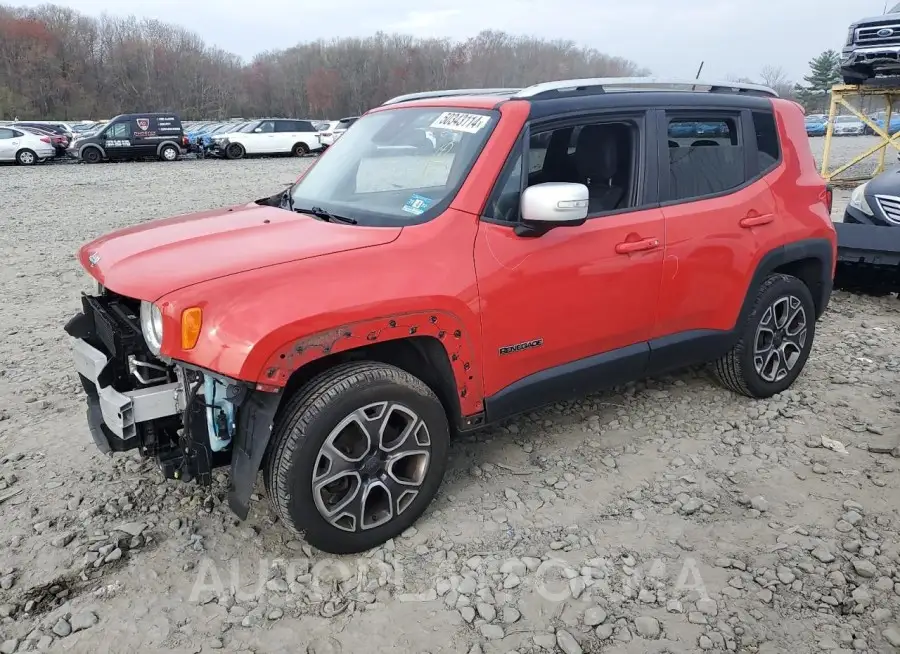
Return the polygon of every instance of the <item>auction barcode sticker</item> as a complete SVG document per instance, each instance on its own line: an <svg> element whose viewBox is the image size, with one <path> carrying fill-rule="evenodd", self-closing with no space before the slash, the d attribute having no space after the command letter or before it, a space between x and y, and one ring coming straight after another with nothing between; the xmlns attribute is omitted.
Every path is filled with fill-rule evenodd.
<svg viewBox="0 0 900 654"><path fill-rule="evenodd" d="M430 128L443 129L471 133L475 133L485 127L490 120L490 116L479 114L456 112L444 112L431 124Z"/></svg>

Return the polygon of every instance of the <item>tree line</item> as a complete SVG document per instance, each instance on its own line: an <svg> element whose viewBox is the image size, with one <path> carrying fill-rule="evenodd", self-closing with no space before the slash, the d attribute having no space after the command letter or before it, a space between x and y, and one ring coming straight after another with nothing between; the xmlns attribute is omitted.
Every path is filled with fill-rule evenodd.
<svg viewBox="0 0 900 654"><path fill-rule="evenodd" d="M564 40L545 40L490 30L461 42L448 39L423 39L405 35L378 33L371 37L320 40L277 51L262 52L247 63L234 54L206 44L200 36L180 26L132 17L90 17L63 6L47 5L32 9L0 5L0 118L77 120L107 118L123 112L176 111L185 119L272 116L327 118L357 115L397 94L442 88L515 87L559 78L647 75L636 63Z"/></svg>

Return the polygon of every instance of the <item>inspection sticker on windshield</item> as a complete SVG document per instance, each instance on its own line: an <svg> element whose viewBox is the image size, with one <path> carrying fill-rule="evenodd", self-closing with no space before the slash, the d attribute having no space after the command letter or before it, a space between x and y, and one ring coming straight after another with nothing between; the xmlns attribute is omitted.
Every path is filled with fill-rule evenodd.
<svg viewBox="0 0 900 654"><path fill-rule="evenodd" d="M465 132L474 134L486 126L490 119L490 116L478 114L455 112L444 112L431 124L431 128Z"/></svg>
<svg viewBox="0 0 900 654"><path fill-rule="evenodd" d="M402 210L405 212L417 215L424 213L433 203L432 199L414 193L407 201Z"/></svg>

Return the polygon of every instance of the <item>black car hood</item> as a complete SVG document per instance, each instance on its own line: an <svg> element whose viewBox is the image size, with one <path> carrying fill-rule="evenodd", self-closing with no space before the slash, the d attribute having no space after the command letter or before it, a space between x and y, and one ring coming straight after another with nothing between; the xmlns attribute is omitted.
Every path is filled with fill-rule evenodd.
<svg viewBox="0 0 900 654"><path fill-rule="evenodd" d="M869 181L866 187L866 193L867 199L872 200L875 195L885 195L900 196L900 164L889 169L873 178Z"/></svg>

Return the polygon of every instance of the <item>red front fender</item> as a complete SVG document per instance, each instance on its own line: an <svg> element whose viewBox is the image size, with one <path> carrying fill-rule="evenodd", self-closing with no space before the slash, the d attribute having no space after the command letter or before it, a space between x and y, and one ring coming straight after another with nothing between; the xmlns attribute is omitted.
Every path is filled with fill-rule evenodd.
<svg viewBox="0 0 900 654"><path fill-rule="evenodd" d="M284 387L294 371L309 363L325 356L387 341L424 336L432 337L440 341L445 350L453 372L462 415L469 415L483 410L483 391L481 371L477 369L476 348L461 319L451 313L440 311L427 312L423 311L393 315L351 323L292 340L279 348L267 359L257 383L264 387Z"/></svg>

